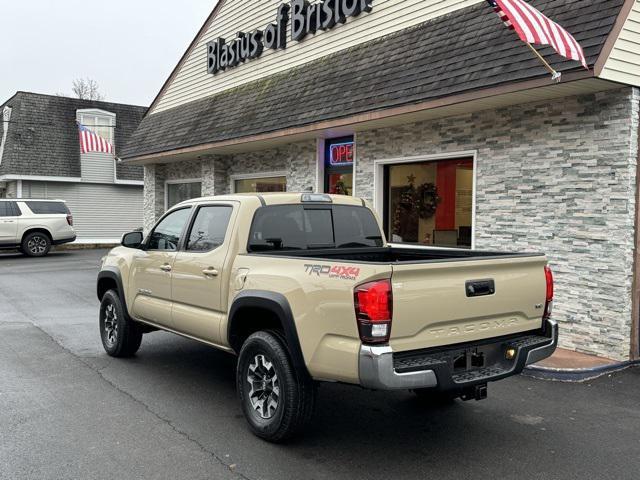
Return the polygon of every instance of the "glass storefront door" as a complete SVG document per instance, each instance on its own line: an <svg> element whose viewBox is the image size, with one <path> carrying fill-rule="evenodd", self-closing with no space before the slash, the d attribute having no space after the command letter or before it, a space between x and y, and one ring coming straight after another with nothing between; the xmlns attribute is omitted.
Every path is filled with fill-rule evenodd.
<svg viewBox="0 0 640 480"><path fill-rule="evenodd" d="M387 165L385 171L384 223L388 241L400 243L416 243L426 245L449 247L470 248L472 244L473 172L473 159L457 159L455 160L427 161Z"/></svg>

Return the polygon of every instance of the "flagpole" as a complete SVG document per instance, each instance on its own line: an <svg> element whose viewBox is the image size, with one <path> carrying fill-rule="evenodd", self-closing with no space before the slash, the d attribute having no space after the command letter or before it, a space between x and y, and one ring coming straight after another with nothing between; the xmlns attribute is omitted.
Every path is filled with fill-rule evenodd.
<svg viewBox="0 0 640 480"><path fill-rule="evenodd" d="M553 69L549 64L542 56L529 42L525 42L526 44L531 50L540 60L551 74L552 75L552 79L556 81L557 82L559 82L561 78L561 73L558 72Z"/></svg>

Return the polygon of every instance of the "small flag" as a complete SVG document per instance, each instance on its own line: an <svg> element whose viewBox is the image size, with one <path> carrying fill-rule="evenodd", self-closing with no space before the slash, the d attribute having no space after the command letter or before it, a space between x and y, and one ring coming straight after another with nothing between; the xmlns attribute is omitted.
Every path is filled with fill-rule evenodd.
<svg viewBox="0 0 640 480"><path fill-rule="evenodd" d="M572 35L559 25L522 0L487 0L508 28L515 30L521 40L529 44L550 45L560 55L566 58L581 62L584 68L588 69L582 48Z"/></svg>
<svg viewBox="0 0 640 480"><path fill-rule="evenodd" d="M495 0L488 0L489 3L493 8L495 12L500 18L503 22L506 27L511 30L515 30L514 29L513 25L507 16L496 2Z"/></svg>
<svg viewBox="0 0 640 480"><path fill-rule="evenodd" d="M113 146L110 142L98 135L82 124L78 123L80 147L81 153L99 152L104 153L113 153Z"/></svg>

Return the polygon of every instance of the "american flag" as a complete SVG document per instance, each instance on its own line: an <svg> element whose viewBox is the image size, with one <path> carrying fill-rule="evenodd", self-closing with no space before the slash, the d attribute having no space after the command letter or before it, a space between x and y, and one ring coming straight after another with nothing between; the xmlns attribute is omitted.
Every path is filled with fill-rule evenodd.
<svg viewBox="0 0 640 480"><path fill-rule="evenodd" d="M113 153L113 146L109 141L98 135L82 124L78 123L79 133L79 137L81 153L97 152L108 153Z"/></svg>
<svg viewBox="0 0 640 480"><path fill-rule="evenodd" d="M581 62L584 67L588 68L582 48L572 35L559 25L522 0L487 0L504 23L509 29L515 30L521 40L530 44L550 45L560 55L566 58Z"/></svg>

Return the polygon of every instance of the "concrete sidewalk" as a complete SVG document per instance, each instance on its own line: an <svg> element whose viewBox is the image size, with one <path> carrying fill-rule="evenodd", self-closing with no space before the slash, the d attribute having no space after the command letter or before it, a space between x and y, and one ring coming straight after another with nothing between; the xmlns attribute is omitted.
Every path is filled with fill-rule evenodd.
<svg viewBox="0 0 640 480"><path fill-rule="evenodd" d="M638 361L617 361L610 359L582 353L562 348L558 348L552 356L526 368L524 373L536 378L566 381L584 381L596 378L602 375L627 368L638 363Z"/></svg>
<svg viewBox="0 0 640 480"><path fill-rule="evenodd" d="M611 359L595 356L560 348L559 347L552 356L537 363L538 366L560 369L587 369L599 367L610 366L621 363Z"/></svg>

